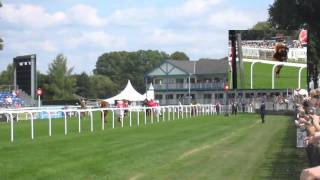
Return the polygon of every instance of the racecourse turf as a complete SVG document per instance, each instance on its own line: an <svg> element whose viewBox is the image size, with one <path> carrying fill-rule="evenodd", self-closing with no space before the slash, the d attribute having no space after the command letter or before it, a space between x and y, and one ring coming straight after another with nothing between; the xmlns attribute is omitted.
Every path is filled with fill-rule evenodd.
<svg viewBox="0 0 320 180"><path fill-rule="evenodd" d="M264 64L258 63L254 65L253 72L253 88L256 89L271 89L272 85L272 65L268 64ZM283 66L280 73L280 77L279 78L275 78L275 89L299 88L298 87L298 76L299 68ZM251 63L244 62L244 71L245 87L242 89L250 89L251 85L250 87L250 67ZM306 68L304 68L301 73L301 88L306 88L307 84L307 77ZM240 87L240 75L238 70L238 87Z"/></svg>
<svg viewBox="0 0 320 180"><path fill-rule="evenodd" d="M90 132L90 121L86 119L82 121L82 133L77 133L77 118L68 118L68 134L64 136L64 120L52 120L52 136L48 137L48 120L35 120L35 140L30 140L30 121L20 121L14 124L15 132L15 142L9 142L9 123L0 123L0 179L147 179L270 179L298 179L300 171L308 165L304 150L295 148L295 130L291 118L286 116L266 116L266 124L261 124L258 114L244 114L226 117L221 115L207 116L170 120L160 118L159 124L155 117L153 125L148 117L146 126L142 115L140 119L140 126L137 128L137 120L133 118L132 127L129 127L127 116L125 127L121 128L119 123L115 121L116 129L111 129L110 115L105 130L101 130L101 121L95 113L94 122L94 132Z"/></svg>

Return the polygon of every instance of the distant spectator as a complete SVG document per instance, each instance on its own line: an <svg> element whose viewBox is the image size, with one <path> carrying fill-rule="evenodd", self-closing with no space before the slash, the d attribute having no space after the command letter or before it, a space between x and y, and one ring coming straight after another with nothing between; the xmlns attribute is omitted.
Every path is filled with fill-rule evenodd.
<svg viewBox="0 0 320 180"><path fill-rule="evenodd" d="M261 118L263 125L265 122L265 111L266 107L264 101L262 101L262 103L260 107L260 112Z"/></svg>
<svg viewBox="0 0 320 180"><path fill-rule="evenodd" d="M305 22L305 24L303 24L303 27L299 34L299 40L301 44L302 47L307 47L307 40L308 42L307 36L307 32L308 26Z"/></svg>
<svg viewBox="0 0 320 180"><path fill-rule="evenodd" d="M216 108L216 112L219 116L220 112L220 103L218 102L215 107Z"/></svg>

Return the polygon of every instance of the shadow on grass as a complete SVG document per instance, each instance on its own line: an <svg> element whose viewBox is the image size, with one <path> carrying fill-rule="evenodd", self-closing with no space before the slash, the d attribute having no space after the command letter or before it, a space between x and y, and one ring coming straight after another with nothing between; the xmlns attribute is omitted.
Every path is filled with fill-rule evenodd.
<svg viewBox="0 0 320 180"><path fill-rule="evenodd" d="M308 161L305 149L303 148L296 148L296 129L291 121L288 121L287 127L284 132L279 132L279 139L270 147L266 153L266 160L263 164L262 168L264 172L261 178L264 179L299 179L301 171L308 166Z"/></svg>

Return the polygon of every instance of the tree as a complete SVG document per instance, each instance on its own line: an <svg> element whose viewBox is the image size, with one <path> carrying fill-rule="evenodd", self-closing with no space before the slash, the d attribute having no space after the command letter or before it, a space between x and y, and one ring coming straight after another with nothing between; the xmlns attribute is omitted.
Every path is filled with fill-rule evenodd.
<svg viewBox="0 0 320 180"><path fill-rule="evenodd" d="M0 50L3 50L3 45L4 47L3 41L0 37Z"/></svg>
<svg viewBox="0 0 320 180"><path fill-rule="evenodd" d="M320 0L294 0L296 1L288 0L275 0L273 4L269 7L269 20L268 20L275 29L297 29L301 28L301 25L305 23L309 24L308 37L308 50L307 55L308 59L307 64L308 62L308 83L311 77L315 78L313 79L316 87L318 87L317 83L318 71L319 71L318 67L320 55L320 34L319 36L320 28Z"/></svg>
<svg viewBox="0 0 320 180"><path fill-rule="evenodd" d="M3 48L3 41L0 37L0 50L4 49ZM0 9L2 6L2 4L0 0Z"/></svg>
<svg viewBox="0 0 320 180"><path fill-rule="evenodd" d="M188 56L183 52L175 51L177 52L175 52L170 55L170 59L175 60L190 60Z"/></svg>
<svg viewBox="0 0 320 180"><path fill-rule="evenodd" d="M48 99L62 99L66 100L73 99L72 95L75 91L75 87L76 83L75 78L71 75L73 68L68 69L67 64L67 58L61 54L60 54L56 56L56 57L53 61L49 66L48 75L48 80L49 81L44 84L45 91L48 95Z"/></svg>
<svg viewBox="0 0 320 180"><path fill-rule="evenodd" d="M126 84L129 79L130 79L134 87L136 87L138 92L144 93L146 88L145 85L145 79L144 75L151 70L162 63L165 60L169 59L169 55L164 52L154 51L150 50L144 51L146 50L138 50L140 51L132 52L121 51L106 53L101 55L96 63L96 67L93 74L100 75L104 75L110 78L110 80L116 83L118 88L123 88Z"/></svg>
<svg viewBox="0 0 320 180"><path fill-rule="evenodd" d="M86 97L88 98L90 94L90 79L88 75L84 72L83 71L80 75L76 75L76 94L82 96L82 97Z"/></svg>
<svg viewBox="0 0 320 180"><path fill-rule="evenodd" d="M0 84L3 85L13 85L14 77L14 69L13 64L8 64L6 70L2 71L0 74Z"/></svg>
<svg viewBox="0 0 320 180"><path fill-rule="evenodd" d="M256 23L252 28L252 30L270 30L272 28L272 24L271 26L270 22L261 21L261 22Z"/></svg>
<svg viewBox="0 0 320 180"><path fill-rule="evenodd" d="M90 97L93 98L100 98L98 99L110 97L116 94L117 92L118 86L109 78L103 75L93 75L89 77L90 81Z"/></svg>

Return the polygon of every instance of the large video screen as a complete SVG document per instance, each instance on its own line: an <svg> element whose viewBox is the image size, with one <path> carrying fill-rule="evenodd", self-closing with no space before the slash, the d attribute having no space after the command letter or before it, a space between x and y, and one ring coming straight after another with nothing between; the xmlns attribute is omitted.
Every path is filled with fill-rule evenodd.
<svg viewBox="0 0 320 180"><path fill-rule="evenodd" d="M307 43L305 30L301 29L302 30L229 30L229 66L230 64L229 82L232 88L243 89L299 89L297 88L307 89Z"/></svg>

